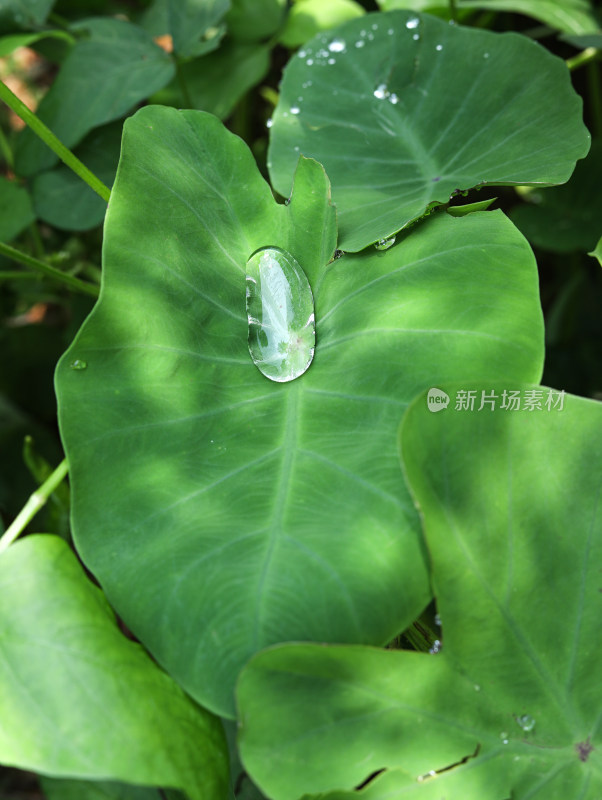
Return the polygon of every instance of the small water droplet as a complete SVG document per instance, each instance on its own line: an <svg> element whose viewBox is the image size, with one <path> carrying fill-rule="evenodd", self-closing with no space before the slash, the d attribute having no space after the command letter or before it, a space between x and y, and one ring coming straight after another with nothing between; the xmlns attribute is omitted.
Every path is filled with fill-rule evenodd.
<svg viewBox="0 0 602 800"><path fill-rule="evenodd" d="M383 83L378 85L376 89L374 90L373 95L378 99L384 99L388 97L389 93L386 84Z"/></svg>
<svg viewBox="0 0 602 800"><path fill-rule="evenodd" d="M482 687L478 684L476 684L474 685L474 689L476 692L480 692L481 688Z"/></svg>
<svg viewBox="0 0 602 800"><path fill-rule="evenodd" d="M313 65L314 61L312 60L314 59L308 58L306 62L306 65L309 66Z"/></svg>
<svg viewBox="0 0 602 800"><path fill-rule="evenodd" d="M305 88L309 88L312 84L312 81L307 81L302 84L302 88L307 89Z"/></svg>
<svg viewBox="0 0 602 800"><path fill-rule="evenodd" d="M371 25L372 30L376 31L378 29L378 25L379 24L375 23Z"/></svg>
<svg viewBox="0 0 602 800"><path fill-rule="evenodd" d="M394 34L394 30L391 28L389 28L387 32L389 36Z"/></svg>
<svg viewBox="0 0 602 800"><path fill-rule="evenodd" d="M365 42L361 39L355 42L355 47L357 48L361 48L365 46Z"/></svg>
<svg viewBox="0 0 602 800"><path fill-rule="evenodd" d="M301 376L309 367L313 359L315 344L315 324L313 295L306 275L292 255L276 247L267 247L258 251L247 261L246 276L246 306L248 321L248 344L251 357L260 372L272 381L287 382Z"/></svg>
<svg viewBox="0 0 602 800"><path fill-rule="evenodd" d="M429 650L430 655L431 654L436 654L440 652L442 644L440 640L436 639L433 643L433 644Z"/></svg>
<svg viewBox="0 0 602 800"><path fill-rule="evenodd" d="M384 238L375 243L375 249L380 250L387 250L395 244L396 239L395 235L387 238Z"/></svg>
<svg viewBox="0 0 602 800"><path fill-rule="evenodd" d="M273 119L271 118L269 118L266 123L266 127L269 128L271 128L273 124Z"/></svg>
<svg viewBox="0 0 602 800"><path fill-rule="evenodd" d="M412 38L414 39L412 40L418 41L420 39L420 35L417 33L415 33Z"/></svg>
<svg viewBox="0 0 602 800"><path fill-rule="evenodd" d="M298 56L301 58L305 58L305 57L307 54L305 50L301 50L298 52Z"/></svg>
<svg viewBox="0 0 602 800"><path fill-rule="evenodd" d="M300 113L300 108L296 106L294 106L290 108L290 113L294 115L296 115Z"/></svg>
<svg viewBox="0 0 602 800"><path fill-rule="evenodd" d="M293 149L294 149L294 151L298 153L300 151L300 147L296 145L295 145Z"/></svg>
<svg viewBox="0 0 602 800"><path fill-rule="evenodd" d="M399 102L399 98L398 97L395 93L391 93L388 99L389 99L389 102L393 104L397 104Z"/></svg>
<svg viewBox="0 0 602 800"><path fill-rule="evenodd" d="M483 58L485 58L486 59L490 57L490 54L487 52L483 54Z"/></svg>
<svg viewBox="0 0 602 800"><path fill-rule="evenodd" d="M329 58L328 60L328 64L332 65L336 63L336 59L334 58Z"/></svg>
<svg viewBox="0 0 602 800"><path fill-rule="evenodd" d="M70 365L70 369L78 371L85 370L88 365L86 361L81 359L75 359Z"/></svg>
<svg viewBox="0 0 602 800"><path fill-rule="evenodd" d="M441 627L441 618L439 613L436 613L434 619L435 624L440 627Z"/></svg>
<svg viewBox="0 0 602 800"><path fill-rule="evenodd" d="M345 41L341 39L333 39L328 46L328 49L332 52L340 53L345 51L346 45Z"/></svg>
<svg viewBox="0 0 602 800"><path fill-rule="evenodd" d="M435 49L438 51L441 51L443 48L444 47L440 44L438 44Z"/></svg>
<svg viewBox="0 0 602 800"><path fill-rule="evenodd" d="M526 714L518 717L516 720L521 729L526 732L530 732L534 729L536 722L532 716Z"/></svg>
<svg viewBox="0 0 602 800"><path fill-rule="evenodd" d="M420 22L421 21L417 18L411 18L407 20L406 24L406 28L411 29L417 28Z"/></svg>
<svg viewBox="0 0 602 800"><path fill-rule="evenodd" d="M504 731L500 733L500 740L501 738L503 744L508 744L508 733Z"/></svg>

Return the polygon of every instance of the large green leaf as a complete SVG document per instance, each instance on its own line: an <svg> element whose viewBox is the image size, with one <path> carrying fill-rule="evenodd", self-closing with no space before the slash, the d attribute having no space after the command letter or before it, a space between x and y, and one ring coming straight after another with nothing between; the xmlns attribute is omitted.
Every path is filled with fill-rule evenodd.
<svg viewBox="0 0 602 800"><path fill-rule="evenodd" d="M62 229L77 231L85 231L100 224L104 218L107 206L106 201L100 197L77 175L67 165L61 164L55 168L36 176L32 182L32 194L37 217L47 223ZM114 122L90 133L74 153L87 167L109 187L113 182L119 158L122 122Z"/></svg>
<svg viewBox="0 0 602 800"><path fill-rule="evenodd" d="M211 51L218 47L226 29L222 22L224 16L230 7L230 0L155 0L140 20L142 27L154 36L168 34L172 36L174 52L182 58L191 58Z"/></svg>
<svg viewBox="0 0 602 800"><path fill-rule="evenodd" d="M72 551L58 536L31 536L10 547L0 558L0 718L0 763L53 775L124 780L133 783L183 788L191 799L210 800L223 798L228 776L226 750L220 722L195 704L153 662L138 644L131 642L122 634L102 593L88 579Z"/></svg>
<svg viewBox="0 0 602 800"><path fill-rule="evenodd" d="M120 165L105 221L104 280L99 303L57 369L61 429L72 476L74 535L79 552L129 626L157 658L196 699L225 716L233 714L233 684L240 669L255 650L287 639L384 643L420 612L430 595L416 515L400 479L394 432L407 402L425 385L457 375L540 378L542 356L542 325L534 260L526 242L501 212L473 214L459 220L437 213L390 250L331 260L335 244L334 214L322 166L301 160L290 205L277 205L245 145L207 113L148 106L126 123ZM304 376L285 385L268 381L253 364L248 351L245 306L245 264L254 251L267 245L287 250L307 274L315 297L317 343L314 361Z"/></svg>
<svg viewBox="0 0 602 800"><path fill-rule="evenodd" d="M62 66L58 76L38 108L38 116L58 137L68 147L75 145L93 128L121 117L140 101L166 84L174 74L174 67L168 55L156 45L145 31L132 24L113 18L95 18L80 22L73 29L88 32L89 36L76 44ZM28 176L54 165L59 158L27 127L20 135L16 155L16 169L19 174Z"/></svg>
<svg viewBox="0 0 602 800"><path fill-rule="evenodd" d="M510 215L512 220L533 245L544 250L565 253L577 251L586 252L595 246L602 230L602 193L600 189L600 181L602 174L602 140L594 140L588 157L578 164L574 174L565 186L531 191L525 198L528 202L520 204L510 211Z"/></svg>
<svg viewBox="0 0 602 800"><path fill-rule="evenodd" d="M283 23L285 11L287 5L286 0L231 0L231 8L226 17L228 32L233 37L242 41L255 41L266 39L274 34Z"/></svg>
<svg viewBox="0 0 602 800"><path fill-rule="evenodd" d="M372 800L395 796L453 800L567 800L595 800L602 795L602 740L599 681L602 532L600 497L602 486L602 404L530 385L466 383L453 388L476 393L474 410L456 410L461 392L447 389L450 405L433 414L424 394L408 410L401 429L402 454L407 476L422 514L432 566L433 585L442 622L442 650L436 655L355 647L278 646L257 655L243 671L237 688L241 714L240 741L243 764L271 799L292 800L305 792L351 789L376 771L388 768L360 794ZM522 410L502 410L504 391L517 391ZM358 795L341 793L328 796L331 800Z"/></svg>
<svg viewBox="0 0 602 800"><path fill-rule="evenodd" d="M268 165L275 188L286 197L299 153L320 160L330 177L340 230L340 248L355 251L402 228L423 214L432 203L446 203L453 192L484 184L556 184L568 180L577 159L588 153L589 135L581 119L581 99L572 89L566 64L526 37L454 26L430 16L396 11L356 19L326 34L320 34L300 50L285 69L279 102L273 118Z"/></svg>
<svg viewBox="0 0 602 800"><path fill-rule="evenodd" d="M280 42L288 47L297 47L305 42L321 31L330 29L348 20L357 18L366 14L364 8L354 0L298 0L291 8L284 28L279 38Z"/></svg>
<svg viewBox="0 0 602 800"><path fill-rule="evenodd" d="M599 28L589 0L519 0L456 0L456 6L460 11L473 10L520 13L538 20L559 30L569 33L582 34L595 31ZM449 13L450 5L449 0L377 0L378 4L383 10L404 9L442 13Z"/></svg>

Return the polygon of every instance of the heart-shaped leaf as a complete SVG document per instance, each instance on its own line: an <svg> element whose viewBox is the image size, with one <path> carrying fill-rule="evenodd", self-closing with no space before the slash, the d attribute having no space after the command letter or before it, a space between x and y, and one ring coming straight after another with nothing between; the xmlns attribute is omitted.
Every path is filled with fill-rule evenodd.
<svg viewBox="0 0 602 800"><path fill-rule="evenodd" d="M61 429L70 464L75 545L124 620L161 663L197 700L225 716L233 714L233 685L242 666L258 649L285 639L383 644L411 621L428 601L430 593L417 516L400 479L395 433L405 406L421 388L458 375L540 378L543 334L535 264L527 243L501 212L481 212L459 219L437 213L410 233L398 247L331 260L335 244L334 210L329 203L328 183L320 164L301 159L290 205L276 205L246 146L207 113L148 106L126 122L121 160L105 223L104 280L99 303L59 365L57 379ZM251 362L245 306L245 266L251 254L265 246L289 252L308 277L315 301L316 347L313 363L302 377L282 385L266 379Z"/></svg>
<svg viewBox="0 0 602 800"><path fill-rule="evenodd" d="M142 784L177 787L186 791L191 800L219 800L227 788L228 772L226 744L219 720L194 704L170 678L161 671L140 646L123 636L101 591L89 581L77 559L62 539L49 535L37 535L16 543L0 556L0 718L0 762L50 775L113 779Z"/></svg>
<svg viewBox="0 0 602 800"><path fill-rule="evenodd" d="M395 796L455 800L507 800L566 800L567 796L593 800L602 796L602 741L599 682L602 543L601 494L602 404L539 387L526 385L462 384L447 407L431 401L438 393L449 401L453 391L434 390L412 403L400 430L406 473L422 514L433 571L433 585L442 622L442 650L436 655L355 647L321 647L314 645L282 645L258 654L243 671L237 688L241 715L239 740L243 762L253 779L272 798L290 800L307 792L352 789L376 771L387 769L361 793L372 800ZM474 408L465 402L474 391ZM342 792L329 799L356 796Z"/></svg>
<svg viewBox="0 0 602 800"><path fill-rule="evenodd" d="M299 153L320 160L330 177L339 224L341 249L356 251L403 228L424 213L432 204L445 203L454 192L488 184L556 184L568 180L576 161L589 151L589 135L581 119L581 100L572 88L566 64L526 37L454 26L430 16L400 11L367 16L315 37L297 53L285 70L270 135L269 166L274 188L287 197Z"/></svg>

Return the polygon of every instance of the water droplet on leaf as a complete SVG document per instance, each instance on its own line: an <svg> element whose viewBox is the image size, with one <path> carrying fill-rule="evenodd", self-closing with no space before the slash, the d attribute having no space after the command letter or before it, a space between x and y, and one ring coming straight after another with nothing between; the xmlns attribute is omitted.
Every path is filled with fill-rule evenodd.
<svg viewBox="0 0 602 800"><path fill-rule="evenodd" d="M436 639L433 643L433 644L429 650L430 655L431 654L436 654L440 652L442 644L440 640Z"/></svg>
<svg viewBox="0 0 602 800"><path fill-rule="evenodd" d="M391 93L388 99L389 99L389 102L393 104L397 104L399 102L399 98L398 97L395 93Z"/></svg>
<svg viewBox="0 0 602 800"><path fill-rule="evenodd" d="M332 52L340 53L345 51L346 44L344 40L340 39L335 39L328 45L328 49Z"/></svg>
<svg viewBox="0 0 602 800"><path fill-rule="evenodd" d="M534 718L529 715L524 714L518 717L516 721L523 731L528 732L532 731L534 729L536 722Z"/></svg>
<svg viewBox="0 0 602 800"><path fill-rule="evenodd" d="M417 28L419 24L420 20L417 18L411 18L407 20L406 24L406 28L411 29Z"/></svg>
<svg viewBox="0 0 602 800"><path fill-rule="evenodd" d="M290 112L291 114L296 115L300 113L300 111L299 107L295 106L290 108Z"/></svg>
<svg viewBox="0 0 602 800"><path fill-rule="evenodd" d="M355 47L357 48L361 48L365 46L365 42L361 39L355 42Z"/></svg>
<svg viewBox="0 0 602 800"><path fill-rule="evenodd" d="M500 740L501 738L503 744L508 744L508 733L504 731L500 733Z"/></svg>
<svg viewBox="0 0 602 800"><path fill-rule="evenodd" d="M396 239L395 235L387 238L384 238L375 243L375 249L380 250L386 250L395 244Z"/></svg>
<svg viewBox="0 0 602 800"><path fill-rule="evenodd" d="M266 127L269 128L271 128L273 124L273 119L271 118L269 118L266 123Z"/></svg>
<svg viewBox="0 0 602 800"><path fill-rule="evenodd" d="M438 44L435 49L438 51L441 51L443 48L444 47L440 44Z"/></svg>
<svg viewBox="0 0 602 800"><path fill-rule="evenodd" d="M246 274L246 306L248 322L248 344L251 358L261 373L271 380L278 382L287 382L301 376L309 367L313 359L315 344L315 322L313 296L308 280L303 270L292 255L277 247L266 247L256 252L247 262Z"/></svg>
<svg viewBox="0 0 602 800"><path fill-rule="evenodd" d="M79 359L75 359L70 365L70 369L78 371L85 370L88 365L86 361Z"/></svg>
<svg viewBox="0 0 602 800"><path fill-rule="evenodd" d="M382 83L377 86L373 93L377 99L384 99L388 97L389 93L386 84Z"/></svg>

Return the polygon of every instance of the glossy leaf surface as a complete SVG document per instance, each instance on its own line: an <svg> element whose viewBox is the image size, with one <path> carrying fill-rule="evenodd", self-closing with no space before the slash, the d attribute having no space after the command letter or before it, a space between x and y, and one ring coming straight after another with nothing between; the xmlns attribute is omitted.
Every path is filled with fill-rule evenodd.
<svg viewBox="0 0 602 800"><path fill-rule="evenodd" d="M602 404L553 391L549 408L546 387L491 383L443 385L451 405L432 414L424 393L408 409L401 428L402 462L421 512L433 571L433 586L442 623L442 649L437 655L356 647L322 647L315 645L283 645L262 652L244 669L237 688L242 724L238 735L244 765L259 785L272 799L290 800L307 792L352 789L376 771L384 769L359 795L370 800L399 797L457 800L566 800L568 796L594 800L602 795L599 663L602 651L598 634L601 603L602 521L599 499L602 486ZM534 410L500 410L505 391L518 391L524 409L533 400ZM460 390L476 392L475 410L456 410ZM499 405L477 411L483 393ZM358 793L333 792L329 800L357 797Z"/></svg>
<svg viewBox="0 0 602 800"><path fill-rule="evenodd" d="M150 94L165 85L174 73L173 64L168 55L152 41L151 37L139 27L121 20L109 18L96 18L83 21L74 28L91 34L77 43L69 54L52 86L38 107L37 114L68 148L76 145L92 129L121 117ZM19 138L15 164L18 174L29 176L54 165L59 159L30 129L24 129Z"/></svg>
<svg viewBox="0 0 602 800"><path fill-rule="evenodd" d="M123 636L101 591L89 581L77 559L61 538L38 534L12 545L0 558L0 715L0 762L46 774L119 780L185 789L191 799L206 800L221 798L227 785L226 746L219 721L193 703L171 679L156 666L143 649Z"/></svg>
<svg viewBox="0 0 602 800"><path fill-rule="evenodd" d="M72 478L74 536L80 553L129 627L197 700L226 716L233 714L233 685L240 668L256 650L284 639L384 643L420 613L430 595L416 513L400 479L395 433L405 405L421 388L457 375L539 378L542 361L542 325L534 260L525 240L500 212L473 214L459 220L437 213L390 250L331 260L335 245L334 214L323 169L313 161L301 160L290 205L276 205L246 146L209 114L156 107L143 109L126 122L121 162L105 222L104 283L98 305L57 368L61 428ZM314 363L304 376L288 384L268 383L249 358L245 304L245 264L254 251L267 246L285 249L305 271L314 294L317 336ZM87 363L85 371L69 367L76 359Z"/></svg>
<svg viewBox="0 0 602 800"><path fill-rule="evenodd" d="M581 119L581 100L572 88L565 63L525 37L454 26L430 16L401 11L365 16L314 38L301 49L285 69L279 102L274 114L268 162L274 187L284 196L288 195L299 153L322 162L331 180L340 233L339 247L353 252L392 234L422 215L431 204L445 203L454 192L485 184L553 184L567 181L578 159L589 151L589 135Z"/></svg>

